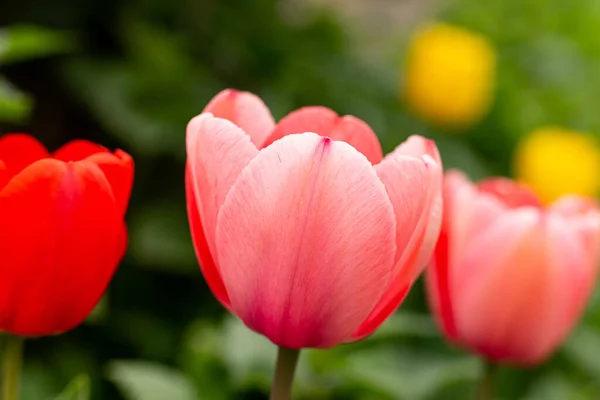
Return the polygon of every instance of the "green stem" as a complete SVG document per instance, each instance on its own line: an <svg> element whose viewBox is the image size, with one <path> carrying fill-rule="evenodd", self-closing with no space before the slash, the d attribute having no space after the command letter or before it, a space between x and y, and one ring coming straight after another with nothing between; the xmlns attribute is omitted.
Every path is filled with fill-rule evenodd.
<svg viewBox="0 0 600 400"><path fill-rule="evenodd" d="M491 400L493 393L493 377L495 370L495 365L485 358L483 361L483 370L475 396L474 400Z"/></svg>
<svg viewBox="0 0 600 400"><path fill-rule="evenodd" d="M279 347L278 352L275 372L272 389L270 397L270 400L291 400L291 393L293 380L297 362L299 355L299 350Z"/></svg>
<svg viewBox="0 0 600 400"><path fill-rule="evenodd" d="M2 400L19 400L20 379L22 363L23 339L16 336L6 336L3 359L3 370L2 391L3 395Z"/></svg>

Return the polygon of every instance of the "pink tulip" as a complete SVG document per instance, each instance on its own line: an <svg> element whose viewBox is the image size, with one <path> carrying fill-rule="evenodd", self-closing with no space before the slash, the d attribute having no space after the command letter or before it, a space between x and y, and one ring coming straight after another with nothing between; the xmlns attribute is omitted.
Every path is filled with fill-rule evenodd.
<svg viewBox="0 0 600 400"><path fill-rule="evenodd" d="M365 122L350 116L341 117L325 107L306 107L290 114L275 125L269 111L259 98L249 93L226 90L215 97L203 112L190 122L187 129L187 167L186 180L188 212L194 245L205 279L218 300L250 328L264 335L276 344L287 348L326 347L367 337L399 306L433 250L441 221L441 164L435 143L414 135L383 160L377 137Z"/></svg>
<svg viewBox="0 0 600 400"><path fill-rule="evenodd" d="M450 341L479 353L494 361L525 365L539 363L551 355L566 337L581 315L595 285L600 253L600 211L594 201L575 196L566 196L544 209L535 195L527 188L505 178L493 178L474 185L461 173L453 171L446 174L444 182L444 208L442 230L434 254L432 267L427 270L428 293L430 302L438 323Z"/></svg>

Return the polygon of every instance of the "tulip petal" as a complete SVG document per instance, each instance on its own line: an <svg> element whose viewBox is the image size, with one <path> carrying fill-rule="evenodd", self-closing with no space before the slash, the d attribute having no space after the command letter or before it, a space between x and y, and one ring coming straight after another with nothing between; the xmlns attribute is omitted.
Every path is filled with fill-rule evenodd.
<svg viewBox="0 0 600 400"><path fill-rule="evenodd" d="M4 163L0 159L0 191L3 189L12 177L11 173L10 172Z"/></svg>
<svg viewBox="0 0 600 400"><path fill-rule="evenodd" d="M586 251L586 242L578 225L577 221L554 214L549 214L546 220L546 247L549 273L554 279L548 301L544 308L550 310L550 317L545 326L538 330L538 339L529 346L530 362L538 362L548 357L570 332L581 315L595 287L598 268L598 258L590 258L591 254Z"/></svg>
<svg viewBox="0 0 600 400"><path fill-rule="evenodd" d="M387 284L392 272L395 253L395 225L394 212L384 187L367 159L349 145L310 133L287 136L264 149L243 171L229 193L219 215L217 231L220 268L234 311L250 328L263 334L276 344L290 348L313 347L329 347L351 339L352 334L367 316L381 296L381 288Z"/></svg>
<svg viewBox="0 0 600 400"><path fill-rule="evenodd" d="M377 305L366 320L355 333L357 339L363 338L369 335L394 312L406 295L413 281L415 267L429 218L426 214L427 210L431 208L433 201L428 198L434 195L433 184L434 174L438 175L438 187L441 174L441 170L431 158L423 159L397 154L391 157L387 157L379 164L375 166L378 175L385 187L394 209L396 221L396 251L393 277ZM437 167L437 172L432 172Z"/></svg>
<svg viewBox="0 0 600 400"><path fill-rule="evenodd" d="M24 168L36 161L41 159L50 157L49 153L44 146L35 137L22 133L12 133L0 137L0 158L8 169L11 177L17 174Z"/></svg>
<svg viewBox="0 0 600 400"><path fill-rule="evenodd" d="M391 153L386 158L404 155L415 157L430 157L435 163L429 162L430 168L429 167L432 182L429 187L430 191L428 195L429 203L426 213L429 217L423 221L426 223L426 230L420 248L420 254L415 264L417 267L414 274L414 280L420 275L427 264L434 248L441 228L442 210L443 203L442 192L443 171L441 157L434 141L425 138L418 135L411 135Z"/></svg>
<svg viewBox="0 0 600 400"><path fill-rule="evenodd" d="M494 195L510 208L515 208L525 206L541 207L542 205L538 197L531 189L526 186L513 181L507 178L502 178L496 177L482 180L483 181L478 182L477 187L480 191Z"/></svg>
<svg viewBox="0 0 600 400"><path fill-rule="evenodd" d="M490 195L478 196L477 190L462 172L453 170L446 173L443 184L443 214L441 231L436 247L431 267L427 271L428 299L438 325L442 327L445 334L452 340L458 339L454 318L452 296L455 290L451 283L460 281L459 277L464 268L460 263L464 253L471 245L470 240L483 230L488 228L502 213L506 208L499 200Z"/></svg>
<svg viewBox="0 0 600 400"><path fill-rule="evenodd" d="M93 162L103 171L112 188L116 203L118 208L124 217L130 198L134 176L134 162L130 155L118 149L114 154L108 152L96 153L89 156L86 160Z"/></svg>
<svg viewBox="0 0 600 400"><path fill-rule="evenodd" d="M277 140L287 135L308 132L313 132L323 136L328 136L334 140L343 141L349 144L366 156L373 165L378 164L382 159L382 150L378 138L368 124L361 120L352 116L345 116L341 117L329 108L319 106L303 107L289 114L280 121L266 141L263 147L265 147Z"/></svg>
<svg viewBox="0 0 600 400"><path fill-rule="evenodd" d="M202 270L208 283L216 297L227 307L229 303L226 293L218 276L218 266L216 262L216 247L215 236L218 212L228 192L244 167L258 154L258 149L250 142L250 137L230 121L214 117L208 112L195 118L189 123L187 131L187 171L186 186L188 215L194 244Z"/></svg>
<svg viewBox="0 0 600 400"><path fill-rule="evenodd" d="M216 117L226 119L234 123L250 136L253 143L260 148L267 137L273 129L275 125L274 120L268 108L260 98L252 93L239 91L231 89L226 89L217 94L209 103L203 111L205 113L211 113Z"/></svg>
<svg viewBox="0 0 600 400"><path fill-rule="evenodd" d="M82 321L99 301L118 264L117 252L122 245L123 222L114 202L110 186L103 173L95 164L85 161L70 163L49 159L35 162L10 181L0 194L0 217L3 222L3 228L0 232L0 255L3 268L3 278L0 282L0 330L26 336L54 334L71 329Z"/></svg>
<svg viewBox="0 0 600 400"><path fill-rule="evenodd" d="M460 281L459 275L469 273L464 271L462 260L465 252L472 246L472 238L476 237L494 223L507 209L506 205L492 195L484 194L479 194L475 186L461 173L457 171L449 171L444 180L444 202L448 203L444 214L449 216L448 222L449 246L448 250L450 255L449 262L452 273L451 281ZM452 220L450 216L455 216Z"/></svg>
<svg viewBox="0 0 600 400"><path fill-rule="evenodd" d="M416 260L413 276L413 280L416 280L423 272L430 262L431 257L440 234L441 228L443 208L443 201L441 191L436 191L434 187L439 187L436 183L432 183L433 189L438 194L435 194L433 199L425 214L428 218L426 221L426 226L419 250L418 256ZM440 177L439 181L441 184L441 167L440 170Z"/></svg>
<svg viewBox="0 0 600 400"><path fill-rule="evenodd" d="M199 210L193 190L193 183L189 167L186 168L185 183L186 189L187 209L192 239L197 257L199 261L201 270L209 287L216 298L228 309L230 309L230 301L226 290L218 269L208 247L200 217Z"/></svg>
<svg viewBox="0 0 600 400"><path fill-rule="evenodd" d="M539 211L533 208L523 208L506 212L489 227L472 240L460 263L464 265L462 273L451 283L457 329L465 343L493 359L526 363L532 361L534 347L539 339L539 333L547 329L548 323L552 318L553 310L547 306L553 297L555 278L546 266L549 260Z"/></svg>
<svg viewBox="0 0 600 400"><path fill-rule="evenodd" d="M416 157L421 157L424 155L430 156L438 165L442 165L441 157L434 141L430 140L418 135L411 135L392 152L385 157L400 155L404 155Z"/></svg>
<svg viewBox="0 0 600 400"><path fill-rule="evenodd" d="M552 205L548 210L550 215L559 215L569 220L569 224L574 228L582 243L583 247L583 251L588 260L596 260L600 259L600 208L598 204L595 200L575 195L564 196Z"/></svg>
<svg viewBox="0 0 600 400"><path fill-rule="evenodd" d="M433 315L438 325L449 339L453 341L458 341L458 335L454 319L454 315L450 292L450 279L448 245L449 240L447 230L442 229L431 261L431 265L426 271L425 283L427 288L427 299ZM443 220L447 219L447 215L444 213Z"/></svg>
<svg viewBox="0 0 600 400"><path fill-rule="evenodd" d="M95 143L82 139L78 139L69 142L62 146L53 153L53 158L64 161L77 161L82 160L92 155L100 153L110 153L108 149Z"/></svg>

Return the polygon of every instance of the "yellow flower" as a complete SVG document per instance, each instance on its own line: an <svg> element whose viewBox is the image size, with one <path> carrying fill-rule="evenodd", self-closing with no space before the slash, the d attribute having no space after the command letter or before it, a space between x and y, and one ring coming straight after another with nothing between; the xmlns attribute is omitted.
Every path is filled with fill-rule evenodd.
<svg viewBox="0 0 600 400"><path fill-rule="evenodd" d="M491 102L495 80L496 58L495 50L485 37L459 27L443 24L435 24L418 30L410 43L406 62L403 95L409 106L415 113L432 124L456 128L463 128L478 122L487 112Z"/></svg>
<svg viewBox="0 0 600 400"><path fill-rule="evenodd" d="M544 202L548 203L565 194L577 194L590 197L596 196L600 189L600 149L594 137L584 133L556 127L543 127L536 130L521 140L517 147L514 162L514 171L517 179L529 185L541 198Z"/></svg>

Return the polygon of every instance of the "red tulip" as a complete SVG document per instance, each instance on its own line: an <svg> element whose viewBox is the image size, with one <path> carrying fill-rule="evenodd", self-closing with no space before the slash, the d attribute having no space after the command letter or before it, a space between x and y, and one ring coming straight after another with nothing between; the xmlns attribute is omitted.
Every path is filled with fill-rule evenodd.
<svg viewBox="0 0 600 400"><path fill-rule="evenodd" d="M307 107L292 113L276 125L265 105L255 95L228 90L217 95L204 112L189 123L187 131L188 170L186 176L188 211L194 245L206 280L218 300L250 328L266 336L274 343L287 348L326 347L357 340L369 335L400 305L431 253L439 231L441 206L441 164L435 143L415 135L383 160L378 139L367 124L353 117L341 117L325 107Z"/></svg>
<svg viewBox="0 0 600 400"><path fill-rule="evenodd" d="M480 353L491 360L525 365L542 362L561 344L579 318L595 286L600 250L600 211L594 201L574 196L566 196L544 209L534 194L527 188L507 179L495 178L474 185L461 173L454 171L447 174L444 183L444 214L441 234L435 250L432 267L427 272L428 293L431 305L438 322L449 340Z"/></svg>
<svg viewBox="0 0 600 400"><path fill-rule="evenodd" d="M127 238L124 218L133 180L133 161L129 155L119 150L113 153L98 145L82 140L70 142L51 155L35 138L24 134L9 134L0 138L0 218L2 225L0 232L0 330L23 336L51 335L70 330L81 323L99 301L125 251Z"/></svg>

